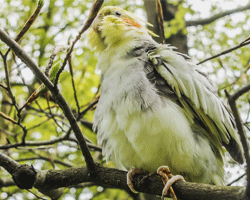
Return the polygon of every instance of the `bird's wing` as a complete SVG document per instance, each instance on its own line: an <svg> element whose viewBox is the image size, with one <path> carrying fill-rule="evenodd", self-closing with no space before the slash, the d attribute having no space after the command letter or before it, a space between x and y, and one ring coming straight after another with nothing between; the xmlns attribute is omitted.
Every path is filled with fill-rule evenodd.
<svg viewBox="0 0 250 200"><path fill-rule="evenodd" d="M174 92L185 111L185 113L191 122L197 123L198 122L200 126L207 130L205 134L208 139L216 146L220 145L222 143L234 159L240 163L243 163L242 149L235 127L233 118L229 111L216 95L214 88L206 77L195 69L196 65L192 62L188 61L188 57L177 53L166 45L159 45L158 47L148 52L148 56L159 75L167 81L167 90L171 95L171 91ZM171 87L171 90L168 88Z"/></svg>

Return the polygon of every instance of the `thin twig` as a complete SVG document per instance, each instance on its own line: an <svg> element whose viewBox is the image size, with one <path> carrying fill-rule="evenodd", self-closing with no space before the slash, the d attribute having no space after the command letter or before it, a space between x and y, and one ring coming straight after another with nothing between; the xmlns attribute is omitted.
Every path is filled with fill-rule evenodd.
<svg viewBox="0 0 250 200"><path fill-rule="evenodd" d="M246 160L247 166L246 172L247 176L247 185L246 190L247 196L250 196L250 163L249 148L247 139L240 116L240 115L236 106L236 102L237 98L238 98L246 92L250 90L250 84L242 88L236 92L232 95L228 95L230 94L225 90L226 95L228 99L228 101L234 117L235 119L237 129L240 136L241 142L243 147L244 155Z"/></svg>
<svg viewBox="0 0 250 200"><path fill-rule="evenodd" d="M228 87L229 85L231 89L232 87L232 86L236 84L239 79L242 78L243 75L247 75L246 74L250 68L250 65L248 63L250 62L250 59L248 59L247 63L246 61L247 65L245 65L243 66L243 70L240 71L241 75L237 77L236 78L232 83L228 83L228 85L226 85L220 89L222 90Z"/></svg>
<svg viewBox="0 0 250 200"><path fill-rule="evenodd" d="M24 158L15 160L18 162L25 161L38 160L40 160L38 159L43 160L51 162L51 159L40 155L37 156L39 157ZM59 160L53 159L53 162L67 167L73 167L73 166L67 163L63 162Z"/></svg>
<svg viewBox="0 0 250 200"><path fill-rule="evenodd" d="M74 96L77 107L77 112L79 116L80 113L80 107L77 97L77 92L75 87L74 78L73 69L71 60L71 56L70 56L68 61L69 65L70 72L71 76L72 85L74 93Z"/></svg>
<svg viewBox="0 0 250 200"><path fill-rule="evenodd" d="M234 183L240 180L241 179L245 176L246 176L246 173L243 174L234 180L227 184L227 186L230 186Z"/></svg>
<svg viewBox="0 0 250 200"><path fill-rule="evenodd" d="M43 0L39 0L38 3L38 4L34 12L26 22L22 29L21 30L16 37L15 40L17 42L22 38L29 29L34 22L37 18L44 4ZM6 53L5 55L7 56L11 48L9 48Z"/></svg>
<svg viewBox="0 0 250 200"><path fill-rule="evenodd" d="M246 4L248 5L240 7L230 10L226 10L228 11L221 12L217 14L213 14L212 17L190 21L186 21L186 27L191 26L204 25L209 24L221 18L235 13L244 11L250 9L250 4Z"/></svg>
<svg viewBox="0 0 250 200"><path fill-rule="evenodd" d="M3 55L4 54L0 54L3 60L4 66L5 75L6 81L6 85L7 85L6 89L12 101L12 103L15 107L17 111L18 109L18 105L17 107L15 96L14 96L12 91L11 89L9 75L8 67L7 62L7 54Z"/></svg>
<svg viewBox="0 0 250 200"><path fill-rule="evenodd" d="M87 112L88 111L90 110L98 103L99 99L99 95L97 98L90 103L86 109L85 109L79 114L78 119L79 121Z"/></svg>
<svg viewBox="0 0 250 200"><path fill-rule="evenodd" d="M60 142L64 140L66 140L66 133L65 135L51 140L37 141L33 142L35 141L26 141L25 144L21 143L8 144L6 145L0 146L0 149L7 149L20 147L25 146L42 146L42 145L46 146L54 144Z"/></svg>
<svg viewBox="0 0 250 200"><path fill-rule="evenodd" d="M13 96L13 91L12 93L9 77L9 73L7 63L7 52L5 55L1 54L0 54L3 60L5 73L6 81L6 86L7 84L6 90L8 93L12 101L12 106L13 104L15 108L17 111L17 115L18 119L17 123L15 120L9 120L12 118L8 117L5 118L6 115L3 113L2 112L1 116L15 124L21 127L23 131L22 143L25 143L25 138L27 134L27 130L26 127L21 124L21 112L23 108L19 109L14 95Z"/></svg>
<svg viewBox="0 0 250 200"><path fill-rule="evenodd" d="M20 67L19 67L22 63L21 64L17 64L16 60L15 58L15 62L17 66L16 69L17 67L17 73L19 77L21 77L23 85L27 85L26 84L25 80L21 72Z"/></svg>
<svg viewBox="0 0 250 200"><path fill-rule="evenodd" d="M6 90L7 90L7 87L3 86L5 85L0 84L0 88L1 87Z"/></svg>
<svg viewBox="0 0 250 200"><path fill-rule="evenodd" d="M245 41L236 46L224 51L220 53L210 57L196 64L199 65L205 62L213 59L226 54L231 52L237 49L247 45L250 44L250 41L245 42Z"/></svg>
<svg viewBox="0 0 250 200"><path fill-rule="evenodd" d="M65 131L62 126L58 123L52 112L50 108L50 103L48 99L47 98L47 103L49 111L50 116L58 127L62 130L60 131L64 131L65 133Z"/></svg>
<svg viewBox="0 0 250 200"><path fill-rule="evenodd" d="M20 110L18 107L15 96L14 95L11 88L9 74L7 62L7 57L8 52L6 52L4 56L2 53L0 54L3 60L5 73L6 82L7 88L6 86L6 91L7 91L12 101L12 106L13 104L17 112L18 121L16 123L14 120L12 121L11 122L21 127L23 131L22 143L25 143L25 139L27 134L27 130L26 127L21 124L21 112L24 107L23 106Z"/></svg>
<svg viewBox="0 0 250 200"><path fill-rule="evenodd" d="M15 124L18 124L16 121L2 112L0 110L0 117L1 117Z"/></svg>
<svg viewBox="0 0 250 200"><path fill-rule="evenodd" d="M87 20L82 28L76 37L74 41L73 41L71 46L64 60L62 65L57 74L55 81L55 88L57 88L57 86L59 79L60 74L62 73L71 54L73 52L74 46L77 42L79 40L80 40L82 34L89 28L97 14L101 7L104 1L105 0L95 0L90 11L90 13Z"/></svg>

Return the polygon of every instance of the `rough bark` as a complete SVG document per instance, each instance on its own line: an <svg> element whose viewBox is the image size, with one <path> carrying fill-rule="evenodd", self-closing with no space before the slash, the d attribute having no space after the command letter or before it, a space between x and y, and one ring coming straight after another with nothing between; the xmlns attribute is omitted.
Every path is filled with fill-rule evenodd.
<svg viewBox="0 0 250 200"><path fill-rule="evenodd" d="M91 183L108 188L118 188L130 192L130 190L127 185L126 176L127 172L121 170L110 168L106 168L97 163L94 173L89 171L86 167L74 167L63 170L52 170L42 171L34 170L33 168L26 165L21 165L4 154L0 153L0 165L5 169L13 176L16 177L12 179L18 180L18 186L21 185L21 189L25 188L26 189L34 187L43 193L46 194L60 195L64 187L68 187L83 183ZM213 199L228 200L246 200L248 199L245 193L245 188L243 187L216 186L203 184L184 182L177 182L172 186L178 198L184 200L209 200ZM151 176L145 179L144 180L142 175L134 176L134 187L136 191L156 195L160 195L164 186L161 180L158 176ZM33 184L26 187L24 187L27 181L27 177L32 177Z"/></svg>

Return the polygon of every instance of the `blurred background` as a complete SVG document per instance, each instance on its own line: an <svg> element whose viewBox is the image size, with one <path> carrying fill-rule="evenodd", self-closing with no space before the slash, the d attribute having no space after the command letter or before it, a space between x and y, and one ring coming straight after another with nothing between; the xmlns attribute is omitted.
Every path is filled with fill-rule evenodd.
<svg viewBox="0 0 250 200"><path fill-rule="evenodd" d="M46 93L26 106L26 101L41 83L33 74L29 68L11 52L6 59L0 58L0 83L4 87L0 87L0 111L19 124L0 116L0 150L21 164L32 164L37 170L58 169L63 169L73 166L80 166L84 165L83 157L66 119L50 93ZM164 24L167 43L177 47L180 52L190 55L197 63L211 56L233 47L239 44L250 36L250 0L161 0L164 17ZM33 58L43 72L48 65L54 47L60 45L68 47L75 38L88 16L93 0L45 0L40 14L32 26L19 42L26 52ZM87 140L94 159L106 166L113 167L111 162L106 163L102 160L101 149L96 143L96 134L92 132L92 120L95 106L88 106L98 98L100 79L100 71L94 69L97 61L93 51L88 44L88 31L83 34L81 39L76 45L71 58L71 65L67 64L65 69L60 78L59 87L61 92L73 110L76 116L82 116L78 120L83 133ZM224 89L232 93L249 82L250 69L250 56L249 45L212 60L206 62L198 66L200 70L208 74L209 78L217 88L219 97L226 103ZM0 0L0 26L14 39L37 7L38 0ZM134 199L124 191L105 188L89 183L85 183L64 189L61 199L65 200L78 199L82 200L93 199ZM142 19L153 24L152 30L160 36L155 5L155 1L151 0L105 0L103 6L110 5L118 6L134 13ZM0 174L0 199L16 200L27 199L37 199L37 195L46 199L46 197L35 189L29 191L21 190L12 183L11 176L2 168ZM239 166L226 154L228 163L225 167L226 175L226 184L241 186L245 185L244 166ZM236 102L249 138L249 123L250 103L249 94L245 94ZM66 55L66 50L59 53L56 57L54 63L61 63ZM4 54L9 48L0 40L0 51ZM9 92L4 88L9 82ZM160 43L163 38L155 38Z"/></svg>

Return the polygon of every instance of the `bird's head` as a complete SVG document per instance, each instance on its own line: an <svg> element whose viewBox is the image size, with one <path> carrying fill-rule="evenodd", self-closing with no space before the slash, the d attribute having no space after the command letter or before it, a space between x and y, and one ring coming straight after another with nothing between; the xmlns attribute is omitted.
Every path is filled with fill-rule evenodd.
<svg viewBox="0 0 250 200"><path fill-rule="evenodd" d="M128 27L132 27L130 26L140 29L142 26L142 24L140 20L131 13L118 7L110 6L106 6L108 7L104 7L98 14L93 23L93 27L94 31L98 32L102 30L102 26L105 26L107 22L109 26L110 25L113 26L116 25L123 25Z"/></svg>
<svg viewBox="0 0 250 200"><path fill-rule="evenodd" d="M149 36L148 33L155 36L155 34L146 28L145 24L151 25L148 23L146 23L131 13L118 7L112 6L107 6L100 10L98 14L93 23L93 29L90 34L89 42L94 48L95 46L97 51L101 51L108 46L113 45L118 45L123 44L136 38L136 37Z"/></svg>

